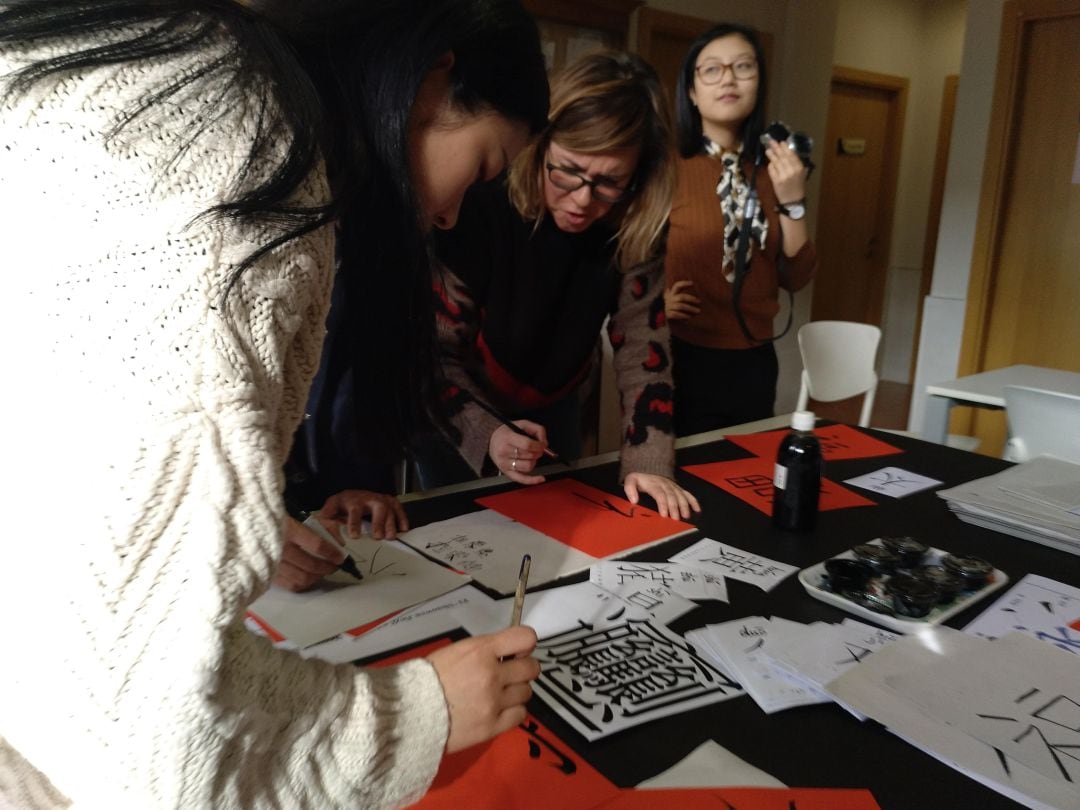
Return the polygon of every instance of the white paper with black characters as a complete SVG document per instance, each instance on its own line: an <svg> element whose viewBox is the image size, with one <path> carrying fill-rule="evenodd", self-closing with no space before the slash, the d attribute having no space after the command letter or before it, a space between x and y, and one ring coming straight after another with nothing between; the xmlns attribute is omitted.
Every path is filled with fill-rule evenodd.
<svg viewBox="0 0 1080 810"><path fill-rule="evenodd" d="M1080 657L1080 589L1034 574L1027 574L964 629L965 633L992 640L1012 632L1023 632Z"/></svg>
<svg viewBox="0 0 1080 810"><path fill-rule="evenodd" d="M941 485L942 481L924 476L895 467L886 467L879 470L846 480L844 483L886 495L891 497L898 498Z"/></svg>
<svg viewBox="0 0 1080 810"><path fill-rule="evenodd" d="M767 714L796 706L831 702L831 697L791 678L781 670L773 666L767 654L771 649L784 646L791 639L808 631L808 625L776 617L770 618L755 616L707 626L687 633L687 639L696 645L703 654L713 653L723 668L739 681L763 711Z"/></svg>
<svg viewBox="0 0 1080 810"><path fill-rule="evenodd" d="M991 746L923 710L886 684L891 676L918 671L941 660L993 643L947 627L930 626L903 637L864 660L828 685L828 690L839 703L854 713L872 718L909 743L929 753L962 773L1034 810L1057 810L1080 807L1080 792L1066 783L1052 780Z"/></svg>
<svg viewBox="0 0 1080 810"><path fill-rule="evenodd" d="M918 670L887 677L885 682L899 694L920 706L924 711L1022 763L1051 780L1075 790L1080 783L1080 659L1026 635L1014 632L996 641L990 642Z"/></svg>
<svg viewBox="0 0 1080 810"><path fill-rule="evenodd" d="M899 636L889 631L846 618L842 623L834 625L818 624L808 626L804 633L787 637L783 646L771 646L767 653L773 663L794 677L816 689L823 690L826 684L886 645L896 641Z"/></svg>
<svg viewBox="0 0 1080 810"><path fill-rule="evenodd" d="M533 683L534 693L586 738L591 741L646 722L723 701L743 694L741 687L696 653L692 647L672 632L650 620L626 619L603 626L584 624L575 629L542 638L533 654L541 663L541 674Z"/></svg>
<svg viewBox="0 0 1080 810"><path fill-rule="evenodd" d="M653 594L665 592L690 600L713 599L728 602L727 589L722 575L706 571L698 567L680 563L658 562L603 561L592 566L590 570L590 581L602 588L625 597L638 592Z"/></svg>
<svg viewBox="0 0 1080 810"><path fill-rule="evenodd" d="M754 585L768 592L788 576L797 571L797 567L766 558L708 538L705 538L692 546L672 556L669 561L684 563L707 571Z"/></svg>

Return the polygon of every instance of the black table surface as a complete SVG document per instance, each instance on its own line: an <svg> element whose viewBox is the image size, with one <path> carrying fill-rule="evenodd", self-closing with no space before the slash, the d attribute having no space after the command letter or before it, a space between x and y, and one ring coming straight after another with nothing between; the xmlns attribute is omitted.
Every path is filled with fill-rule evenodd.
<svg viewBox="0 0 1080 810"><path fill-rule="evenodd" d="M913 747L872 721L861 722L834 703L792 708L766 716L748 695L655 721L589 743L535 696L528 710L616 785L628 787L668 769L709 738L791 787L869 788L882 808L1012 808L1020 806ZM698 530L626 558L661 562L705 536L802 569L879 536L911 535L945 551L984 557L1008 575L1011 585L1030 572L1080 587L1080 562L1075 555L964 523L951 514L937 490L989 475L1010 466L1007 462L903 436L869 430L865 431L905 452L900 454L826 463L825 477L837 482L891 465L943 481L943 485L898 499L863 490L856 490L878 505L821 512L814 532L798 535L773 528L768 516L700 478L678 469L677 481L698 498L703 511L691 521ZM777 616L804 623L841 621L850 614L808 596L793 574L768 593L742 582L728 580L729 604L708 600L670 625L677 632L749 616ZM417 526L479 509L475 498L517 486L498 482L489 487L413 501L406 504L411 524ZM751 454L727 440L678 449L677 466L746 458ZM568 476L621 496L616 462L549 476L549 481ZM962 629L1005 590L992 594L945 623ZM552 587L588 579L584 573L548 585Z"/></svg>

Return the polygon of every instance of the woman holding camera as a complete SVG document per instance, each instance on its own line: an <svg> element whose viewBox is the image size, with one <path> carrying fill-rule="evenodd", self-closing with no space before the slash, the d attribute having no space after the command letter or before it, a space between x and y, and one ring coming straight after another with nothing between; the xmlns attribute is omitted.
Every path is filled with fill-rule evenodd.
<svg viewBox="0 0 1080 810"><path fill-rule="evenodd" d="M795 292L811 281L817 262L804 217L807 168L785 141L760 141L765 128L766 73L762 45L752 29L733 24L720 24L696 39L684 60L677 87L678 185L672 209L667 246L665 308L672 334L676 434L682 436L772 416L779 365L770 337L781 287ZM757 190L758 205L747 206L751 185ZM762 158L768 165L755 166ZM735 270L745 268L738 279Z"/></svg>

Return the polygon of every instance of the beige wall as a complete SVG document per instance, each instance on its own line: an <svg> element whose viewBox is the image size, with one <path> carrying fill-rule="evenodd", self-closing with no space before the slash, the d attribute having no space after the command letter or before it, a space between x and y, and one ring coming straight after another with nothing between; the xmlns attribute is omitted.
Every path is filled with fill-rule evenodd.
<svg viewBox="0 0 1080 810"><path fill-rule="evenodd" d="M924 314L908 429L916 432L921 429L925 404L924 388L928 384L955 378L959 358L981 185L997 61L1003 0L970 0L968 10L954 126L946 177L938 243L935 255L932 288L924 303Z"/></svg>

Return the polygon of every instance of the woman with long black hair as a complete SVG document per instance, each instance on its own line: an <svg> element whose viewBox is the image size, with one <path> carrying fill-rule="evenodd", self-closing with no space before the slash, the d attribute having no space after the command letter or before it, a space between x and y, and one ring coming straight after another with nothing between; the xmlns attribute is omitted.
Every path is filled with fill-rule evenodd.
<svg viewBox="0 0 1080 810"><path fill-rule="evenodd" d="M0 319L7 330L0 373L24 386L31 407L5 410L20 471L5 493L20 508L10 516L0 567L9 577L0 600L0 627L10 651L0 670L0 804L40 807L386 806L414 800L428 787L443 753L479 742L520 722L536 669L533 632L523 627L454 644L420 660L381 670L333 667L273 648L241 624L247 605L270 584L282 549L282 466L318 360L333 271L333 223L341 225L344 281L367 306L345 324L358 371L371 386L373 430L398 443L429 419L434 362L429 229L452 224L467 186L497 175L546 119L547 87L535 24L511 0L96 0L15 0L0 8L0 215L4 266L13 272Z"/></svg>
<svg viewBox="0 0 1080 810"><path fill-rule="evenodd" d="M679 152L677 188L672 206L665 263L666 282L665 307L671 330L676 434L683 437L773 415L779 363L771 339L780 288L797 291L810 282L818 261L804 220L807 168L786 142L759 143L765 128L766 65L760 40L752 29L724 22L699 37L688 50L679 76L676 95L676 120ZM746 205L752 184L760 201L754 211ZM746 274L737 278L739 265Z"/></svg>

